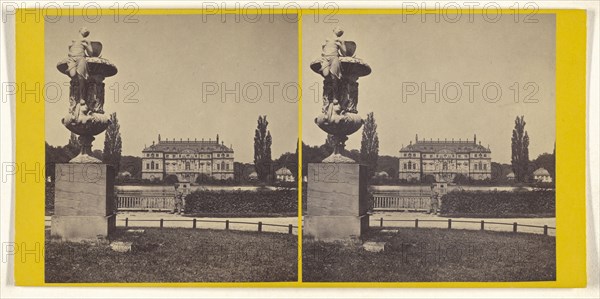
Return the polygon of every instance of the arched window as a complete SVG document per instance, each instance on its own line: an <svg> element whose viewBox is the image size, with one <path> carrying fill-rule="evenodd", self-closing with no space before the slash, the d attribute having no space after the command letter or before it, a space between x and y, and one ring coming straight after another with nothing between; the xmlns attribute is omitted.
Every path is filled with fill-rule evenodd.
<svg viewBox="0 0 600 299"><path fill-rule="evenodd" d="M151 161L150 165L152 170L156 168L155 167L154 161Z"/></svg>
<svg viewBox="0 0 600 299"><path fill-rule="evenodd" d="M448 166L447 162L443 162L443 170L448 170Z"/></svg>
<svg viewBox="0 0 600 299"><path fill-rule="evenodd" d="M190 170L190 162L186 162L185 167L186 170Z"/></svg>

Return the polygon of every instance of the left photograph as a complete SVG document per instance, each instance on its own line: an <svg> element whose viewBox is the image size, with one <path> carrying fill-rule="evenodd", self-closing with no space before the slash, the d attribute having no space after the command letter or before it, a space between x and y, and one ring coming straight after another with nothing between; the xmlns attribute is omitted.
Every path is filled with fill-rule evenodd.
<svg viewBox="0 0 600 299"><path fill-rule="evenodd" d="M118 22L108 17L91 22L80 16L45 22L45 86L54 86L46 89L45 120L46 196L45 283L198 282L294 282L298 280L298 23L289 15L232 15L140 15Z"/></svg>

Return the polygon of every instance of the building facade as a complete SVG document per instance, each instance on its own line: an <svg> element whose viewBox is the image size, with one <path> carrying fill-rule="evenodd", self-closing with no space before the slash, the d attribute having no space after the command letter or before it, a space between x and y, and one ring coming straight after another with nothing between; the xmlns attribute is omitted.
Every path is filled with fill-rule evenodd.
<svg viewBox="0 0 600 299"><path fill-rule="evenodd" d="M234 152L231 146L227 147L224 143L219 141L219 135L217 135L216 140L192 140L163 140L162 141L159 134L157 143L153 142L151 146L146 147L142 152L142 179L161 180L170 175L176 175L179 181L184 181L195 182L198 177L203 175L220 180L234 179Z"/></svg>
<svg viewBox="0 0 600 299"><path fill-rule="evenodd" d="M404 147L400 150L399 165L399 179L409 181L419 181L429 175L433 176L437 182L451 182L459 174L472 179L480 180L491 179L491 150L478 143L475 135L472 141L453 140L419 140L417 135L415 141Z"/></svg>
<svg viewBox="0 0 600 299"><path fill-rule="evenodd" d="M275 172L276 176L276 180L280 182L293 182L295 181L294 177L292 173L288 168L284 167L282 167Z"/></svg>
<svg viewBox="0 0 600 299"><path fill-rule="evenodd" d="M534 171L533 176L534 174L534 180L537 182L551 183L552 182L552 178L550 174L546 169L542 168L538 168L538 169Z"/></svg>

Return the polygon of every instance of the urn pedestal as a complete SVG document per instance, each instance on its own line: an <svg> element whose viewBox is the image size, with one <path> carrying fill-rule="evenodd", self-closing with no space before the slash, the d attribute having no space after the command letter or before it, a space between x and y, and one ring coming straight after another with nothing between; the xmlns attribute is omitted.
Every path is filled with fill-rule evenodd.
<svg viewBox="0 0 600 299"><path fill-rule="evenodd" d="M96 163L67 163L63 164L56 164L55 181L55 201L54 214L51 221L51 236L62 241L70 241L75 242L96 240L100 237L105 238L115 230L116 224L114 193L114 171L111 165Z"/></svg>
<svg viewBox="0 0 600 299"><path fill-rule="evenodd" d="M359 241L360 236L369 229L369 216L367 212L369 206L367 188L367 178L368 174L366 166L354 163L308 163L307 213L304 219L304 235L315 240L331 242L335 241L352 242Z"/></svg>

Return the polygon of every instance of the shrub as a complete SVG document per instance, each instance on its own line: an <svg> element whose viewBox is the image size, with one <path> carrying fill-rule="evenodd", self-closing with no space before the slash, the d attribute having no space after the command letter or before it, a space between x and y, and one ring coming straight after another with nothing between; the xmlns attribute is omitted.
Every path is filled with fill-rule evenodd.
<svg viewBox="0 0 600 299"><path fill-rule="evenodd" d="M427 184L432 184L436 182L436 180L434 176L432 175L426 175L421 179L422 183Z"/></svg>
<svg viewBox="0 0 600 299"><path fill-rule="evenodd" d="M173 185L179 182L178 177L175 175L168 175L168 176L164 178L164 183L168 185Z"/></svg>
<svg viewBox="0 0 600 299"><path fill-rule="evenodd" d="M488 191L484 192L480 191L465 191L451 192L442 196L441 214L451 216L494 217L542 216L555 216L555 192L547 190L537 190L535 191Z"/></svg>
<svg viewBox="0 0 600 299"><path fill-rule="evenodd" d="M253 215L286 215L293 216L297 215L298 204L297 190L289 189L282 189L280 190L237 191L195 191L186 196L185 201L185 208L186 214L216 214L223 215L240 216L244 215L248 216Z"/></svg>

